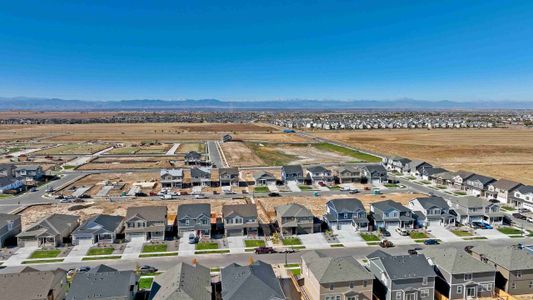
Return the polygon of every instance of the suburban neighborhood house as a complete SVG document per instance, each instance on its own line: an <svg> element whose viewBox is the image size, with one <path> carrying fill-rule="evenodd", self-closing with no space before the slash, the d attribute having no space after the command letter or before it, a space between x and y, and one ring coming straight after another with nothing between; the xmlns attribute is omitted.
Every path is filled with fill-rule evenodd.
<svg viewBox="0 0 533 300"><path fill-rule="evenodd" d="M26 186L36 186L38 182L39 181L43 178L45 174L41 166L39 165L19 165L15 170L15 176L21 180Z"/></svg>
<svg viewBox="0 0 533 300"><path fill-rule="evenodd" d="M469 195L478 196L482 196L484 197L486 192L488 189L488 185L496 181L495 180L494 178L476 174L473 175L466 179L465 188L465 189Z"/></svg>
<svg viewBox="0 0 533 300"><path fill-rule="evenodd" d="M255 171L253 175L255 185L259 186L263 186L267 185L276 184L277 180L276 178L272 173L264 171Z"/></svg>
<svg viewBox="0 0 533 300"><path fill-rule="evenodd" d="M17 235L17 244L26 247L41 247L48 246L55 247L63 244L64 240L70 237L72 232L79 224L79 219L77 216L62 214L53 214L32 225Z"/></svg>
<svg viewBox="0 0 533 300"><path fill-rule="evenodd" d="M210 269L198 264L191 265L186 263L180 262L163 273L155 277L150 292L149 300L170 300L179 299L202 300L212 300L212 290Z"/></svg>
<svg viewBox="0 0 533 300"><path fill-rule="evenodd" d="M21 215L8 214L0 213L0 248L6 247L6 241L14 237L21 232Z"/></svg>
<svg viewBox="0 0 533 300"><path fill-rule="evenodd" d="M387 181L387 171L382 165L376 164L374 165L366 165L361 168L361 171L363 176L366 180L368 183L377 184L386 183Z"/></svg>
<svg viewBox="0 0 533 300"><path fill-rule="evenodd" d="M132 239L147 240L164 240L167 221L167 206L144 206L142 207L128 207L125 219L125 237L127 241L131 241Z"/></svg>
<svg viewBox="0 0 533 300"><path fill-rule="evenodd" d="M429 248L422 251L427 258L430 264L434 266L435 270L438 275L436 279L436 291L450 299L467 299L485 297L493 297L495 291L496 267L481 262L470 255L462 249L452 248L437 249L433 248Z"/></svg>
<svg viewBox="0 0 533 300"><path fill-rule="evenodd" d="M238 186L239 184L239 172L238 168L220 168L219 171L219 176L220 186Z"/></svg>
<svg viewBox="0 0 533 300"><path fill-rule="evenodd" d="M210 236L211 228L210 218L211 214L211 208L209 203L195 203L191 204L183 204L178 206L177 213L177 218L178 236L187 238L189 237L184 235L187 233L193 233L197 236Z"/></svg>
<svg viewBox="0 0 533 300"><path fill-rule="evenodd" d="M282 166L281 175L282 180L283 182L287 182L294 181L300 184L303 184L305 179L303 169L301 165L285 165L287 166Z"/></svg>
<svg viewBox="0 0 533 300"><path fill-rule="evenodd" d="M21 299L44 300L63 300L65 297L65 291L68 285L65 270L59 269L48 271L40 271L30 267L26 267L17 273L8 273L0 274L0 294L3 299Z"/></svg>
<svg viewBox="0 0 533 300"><path fill-rule="evenodd" d="M329 228L340 230L338 229L348 228L360 231L367 231L369 228L369 222L366 211L361 201L355 198L350 198L346 199L332 199L326 203L326 213L324 216L324 221L328 224Z"/></svg>
<svg viewBox="0 0 533 300"><path fill-rule="evenodd" d="M397 202L390 200L386 200L378 202L372 203L370 206L371 215L370 216L374 224L374 228L382 228L386 229L399 227L402 228L414 228L415 224L415 219L413 218L411 210Z"/></svg>
<svg viewBox="0 0 533 300"><path fill-rule="evenodd" d="M309 182L313 184L319 184L330 185L334 183L334 179L332 171L322 166L314 166L306 168L307 173L306 177Z"/></svg>
<svg viewBox="0 0 533 300"><path fill-rule="evenodd" d="M512 200L511 200L514 205L515 206L519 208L524 208L530 210L528 211L533 211L533 186L527 185L529 186L522 186L514 190Z"/></svg>
<svg viewBox="0 0 533 300"><path fill-rule="evenodd" d="M183 182L184 174L183 169L161 169L160 174L160 180L162 188L182 188L183 186Z"/></svg>
<svg viewBox="0 0 533 300"><path fill-rule="evenodd" d="M487 198L491 199L495 199L503 203L510 203L509 199L513 196L513 191L522 186L520 183L512 181L505 179L501 179L496 181L489 184L487 191Z"/></svg>
<svg viewBox="0 0 533 300"><path fill-rule="evenodd" d="M485 221L490 224L502 224L504 214L500 212L500 207L499 203L492 202L473 196L458 197L455 201L449 203L457 215L457 221L462 224L470 224L473 222L480 222Z"/></svg>
<svg viewBox="0 0 533 300"><path fill-rule="evenodd" d="M434 299L435 283L436 274L433 267L429 264L425 256L421 254L393 256L382 251L378 250L367 256L368 260L367 266L376 279L374 286L374 293L379 299L388 300L430 300Z"/></svg>
<svg viewBox="0 0 533 300"><path fill-rule="evenodd" d="M465 189L466 181L475 174L471 172L463 171L457 171L456 173L455 171L455 175L453 178L454 185L455 189L459 190L463 190Z"/></svg>
<svg viewBox="0 0 533 300"><path fill-rule="evenodd" d="M280 229L280 233L285 236L286 235L306 234L314 232L314 215L305 207L299 204L286 204L288 205L279 206L275 208L276 212L276 220L278 225Z"/></svg>
<svg viewBox="0 0 533 300"><path fill-rule="evenodd" d="M335 300L339 299L352 300L372 299L373 280L374 276L360 264L352 256L342 257L334 257L325 255L317 250L303 254L301 260L301 270L304 281L303 289L305 294L312 300Z"/></svg>
<svg viewBox="0 0 533 300"><path fill-rule="evenodd" d="M211 186L211 169L208 167L203 167L197 168L195 167L190 169L191 178L191 182L192 186Z"/></svg>
<svg viewBox="0 0 533 300"><path fill-rule="evenodd" d="M432 165L424 161L418 160L414 160L410 162L409 162L402 172L405 174L407 174L420 178L424 172L425 169L428 169L433 167Z"/></svg>
<svg viewBox="0 0 533 300"><path fill-rule="evenodd" d="M336 169L336 178L340 184L347 183L360 182L361 180L361 169L356 167L348 166L341 166Z"/></svg>
<svg viewBox="0 0 533 300"><path fill-rule="evenodd" d="M445 226L450 225L455 225L456 220L455 215L450 213L450 208L447 202L441 197L432 196L434 197L415 198L409 202L409 208L418 216L417 221L419 226L424 227L429 227L430 225L437 224Z"/></svg>
<svg viewBox="0 0 533 300"><path fill-rule="evenodd" d="M255 204L238 204L236 205L224 205L222 208L222 215L224 223L225 234L227 237L234 236L257 236L259 227L257 216L257 209Z"/></svg>
<svg viewBox="0 0 533 300"><path fill-rule="evenodd" d="M485 244L481 244L470 249L471 253L474 257L482 262L496 267L496 287L512 295L531 294L533 290L533 254L527 250L516 246L502 246L498 247Z"/></svg>
<svg viewBox="0 0 533 300"><path fill-rule="evenodd" d="M280 282L273 271L272 266L261 261L257 261L249 265L243 266L233 263L223 268L221 271L220 277L222 284L221 288L222 300L242 300L246 299L263 300L282 300L287 299L280 284Z"/></svg>
<svg viewBox="0 0 533 300"><path fill-rule="evenodd" d="M109 215L99 214L88 219L72 232L72 243L76 245L84 243L88 243L92 244L99 243L104 243L108 244L113 243L116 241L117 234L121 233L123 229L123 217Z"/></svg>
<svg viewBox="0 0 533 300"><path fill-rule="evenodd" d="M15 172L16 166L13 164L0 164L0 194L5 192L19 189L24 186L23 181L19 179L15 176Z"/></svg>

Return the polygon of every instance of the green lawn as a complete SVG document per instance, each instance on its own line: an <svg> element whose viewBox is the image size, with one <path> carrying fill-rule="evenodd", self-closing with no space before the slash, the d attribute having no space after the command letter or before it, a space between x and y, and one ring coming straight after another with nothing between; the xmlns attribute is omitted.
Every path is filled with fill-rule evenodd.
<svg viewBox="0 0 533 300"><path fill-rule="evenodd" d="M330 247L333 248L341 248L345 246L342 244L331 244Z"/></svg>
<svg viewBox="0 0 533 300"><path fill-rule="evenodd" d="M294 276L298 276L301 275L301 269L290 269L292 270L288 270L293 273Z"/></svg>
<svg viewBox="0 0 533 300"><path fill-rule="evenodd" d="M287 268L291 268L300 267L300 264L296 263L292 263L288 264L285 264L284 267Z"/></svg>
<svg viewBox="0 0 533 300"><path fill-rule="evenodd" d="M413 239L422 239L429 238L429 237L426 233L422 232L412 231L409 234L409 236Z"/></svg>
<svg viewBox="0 0 533 300"><path fill-rule="evenodd" d="M522 234L522 231L518 229L511 227L501 227L496 229L502 233L509 235L513 235Z"/></svg>
<svg viewBox="0 0 533 300"><path fill-rule="evenodd" d="M61 252L61 250L53 249L55 250L38 250L34 251L30 257L30 258L34 259L35 258L54 258L58 256Z"/></svg>
<svg viewBox="0 0 533 300"><path fill-rule="evenodd" d="M469 231L459 230L451 230L451 232L458 236L463 237L472 236L472 235Z"/></svg>
<svg viewBox="0 0 533 300"><path fill-rule="evenodd" d="M86 255L90 256L99 255L109 255L113 253L114 249L112 248L101 248L95 247L89 249Z"/></svg>
<svg viewBox="0 0 533 300"><path fill-rule="evenodd" d="M305 191L312 190L312 187L307 185L299 185L298 188L299 186L300 190Z"/></svg>
<svg viewBox="0 0 533 300"><path fill-rule="evenodd" d="M168 252L170 253L166 253L146 254L140 254L139 256L140 258L155 257L173 256L177 256L178 254L178 252Z"/></svg>
<svg viewBox="0 0 533 300"><path fill-rule="evenodd" d="M0 194L0 200L3 199L7 199L13 197L13 195L7 194Z"/></svg>
<svg viewBox="0 0 533 300"><path fill-rule="evenodd" d="M355 158L361 161L372 162L381 162L382 160L381 158L354 150L346 148L341 146L335 145L328 143L316 143L318 144L313 144L314 147L320 150L324 150L338 153Z"/></svg>
<svg viewBox="0 0 533 300"><path fill-rule="evenodd" d="M139 283L139 289L142 289L147 290L151 289L152 283L154 278L152 277L141 277L139 280L138 285Z"/></svg>
<svg viewBox="0 0 533 300"><path fill-rule="evenodd" d="M514 209L513 207L504 205L500 207L502 208L500 209L507 211L513 211Z"/></svg>
<svg viewBox="0 0 533 300"><path fill-rule="evenodd" d="M121 257L121 255L115 255L113 256L106 256L90 257L86 257L82 258L82 261L101 260L105 260L120 259Z"/></svg>
<svg viewBox="0 0 533 300"><path fill-rule="evenodd" d="M467 192L457 191L455 192L454 193L454 194L463 196L467 194L465 193Z"/></svg>
<svg viewBox="0 0 533 300"><path fill-rule="evenodd" d="M268 187L266 186L258 186L254 188L254 192L259 193L268 193L269 191Z"/></svg>
<svg viewBox="0 0 533 300"><path fill-rule="evenodd" d="M48 263L52 263L63 262L64 259L45 259L41 260L37 260L33 261L27 260L28 261L23 261L22 264L37 264Z"/></svg>
<svg viewBox="0 0 533 300"><path fill-rule="evenodd" d="M219 248L219 247L218 243L212 242L201 242L197 244L196 245L195 249L198 250L214 250Z"/></svg>
<svg viewBox="0 0 533 300"><path fill-rule="evenodd" d="M257 247L264 247L265 245L265 241L263 240L245 240L245 247L252 247L256 248Z"/></svg>
<svg viewBox="0 0 533 300"><path fill-rule="evenodd" d="M200 251L195 251L195 254L221 254L230 253L230 250L228 249L223 249L221 250L216 250Z"/></svg>
<svg viewBox="0 0 533 300"><path fill-rule="evenodd" d="M368 242L379 241L380 241L380 239L377 235L369 233L360 233L360 234L363 239L364 240Z"/></svg>
<svg viewBox="0 0 533 300"><path fill-rule="evenodd" d="M144 253L163 252L167 251L167 245L165 244L152 244L154 245L148 244L150 245L144 245L142 252Z"/></svg>
<svg viewBox="0 0 533 300"><path fill-rule="evenodd" d="M299 238L295 237L290 237L282 240L283 245L290 246L302 245L301 240Z"/></svg>
<svg viewBox="0 0 533 300"><path fill-rule="evenodd" d="M385 187L390 188L397 188L400 186L397 184L384 184Z"/></svg>
<svg viewBox="0 0 533 300"><path fill-rule="evenodd" d="M210 267L210 272L220 272L221 268L220 270L220 267L212 267L211 269Z"/></svg>

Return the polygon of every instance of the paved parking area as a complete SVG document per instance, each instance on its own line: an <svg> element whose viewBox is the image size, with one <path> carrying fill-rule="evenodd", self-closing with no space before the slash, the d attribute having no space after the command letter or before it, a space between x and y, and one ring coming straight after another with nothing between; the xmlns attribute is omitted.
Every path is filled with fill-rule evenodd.
<svg viewBox="0 0 533 300"><path fill-rule="evenodd" d="M190 232L186 232L184 233L182 238L179 239L179 254L177 255L183 255L185 256L190 255L194 255L195 249L195 244L189 244L189 242L188 238L191 233L195 233L192 231Z"/></svg>
<svg viewBox="0 0 533 300"><path fill-rule="evenodd" d="M462 238L456 235L447 229L445 227L438 224L434 224L436 225L430 225L428 228L429 233L435 237L437 239L439 239L445 242L454 241L460 241L463 239Z"/></svg>
<svg viewBox="0 0 533 300"><path fill-rule="evenodd" d="M25 260L35 251L40 248L36 247L21 247L7 260L3 263L3 266L17 266L19 265Z"/></svg>
<svg viewBox="0 0 533 300"><path fill-rule="evenodd" d="M301 192L301 189L299 187L297 182L295 181L288 181L287 184L287 186L291 192Z"/></svg>
<svg viewBox="0 0 533 300"><path fill-rule="evenodd" d="M475 231L476 235L485 237L488 239L504 239L509 238L509 236L503 233L502 233L495 229L476 229Z"/></svg>
<svg viewBox="0 0 533 300"><path fill-rule="evenodd" d="M234 236L230 237L227 237L227 242L230 253L244 253L245 251L245 243L244 241L245 237L243 236Z"/></svg>
<svg viewBox="0 0 533 300"><path fill-rule="evenodd" d="M132 237L131 241L127 243L122 256L122 259L131 259L138 258L138 257L142 250L143 246L143 245L146 241L147 240L143 237Z"/></svg>
<svg viewBox="0 0 533 300"><path fill-rule="evenodd" d="M306 248L307 249L315 249L328 248L329 244L326 240L322 233L313 233L311 234L306 234L298 235L302 243Z"/></svg>

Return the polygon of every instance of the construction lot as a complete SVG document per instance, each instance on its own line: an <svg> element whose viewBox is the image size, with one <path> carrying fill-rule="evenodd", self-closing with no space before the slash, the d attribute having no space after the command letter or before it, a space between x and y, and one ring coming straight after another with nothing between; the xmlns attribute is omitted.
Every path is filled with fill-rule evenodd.
<svg viewBox="0 0 533 300"><path fill-rule="evenodd" d="M388 130L360 131L355 132L345 131L314 132L313 134L324 138L338 141L362 149L366 149L388 155L398 155L413 159L424 160L452 171L461 170L466 170L498 178L505 178L528 184L533 184L533 128L499 128L498 129L424 130Z"/></svg>

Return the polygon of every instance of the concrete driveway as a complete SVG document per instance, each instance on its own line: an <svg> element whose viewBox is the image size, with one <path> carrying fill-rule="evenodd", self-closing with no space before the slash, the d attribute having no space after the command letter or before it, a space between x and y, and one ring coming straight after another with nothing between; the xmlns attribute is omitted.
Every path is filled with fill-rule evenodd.
<svg viewBox="0 0 533 300"><path fill-rule="evenodd" d="M301 189L299 187L297 182L295 181L288 181L287 184L287 186L291 192L301 192Z"/></svg>
<svg viewBox="0 0 533 300"><path fill-rule="evenodd" d="M364 246L366 243L359 234L360 233L356 232L353 228L342 228L339 230L333 230L336 235L337 233L337 237L340 243L341 243L346 247Z"/></svg>
<svg viewBox="0 0 533 300"><path fill-rule="evenodd" d="M143 246L143 245L146 241L145 237L132 237L130 242L127 243L122 256L122 259L131 259L138 258L140 253L142 252Z"/></svg>
<svg viewBox="0 0 533 300"><path fill-rule="evenodd" d="M244 253L245 251L245 241L244 243L245 237L243 236L232 236L226 238L227 240L228 247L230 251L230 253Z"/></svg>
<svg viewBox="0 0 533 300"><path fill-rule="evenodd" d="M90 242L85 242L81 241L79 245L74 246L65 259L64 262L81 262L83 257L87 254L88 250L93 246L92 241Z"/></svg>
<svg viewBox="0 0 533 300"><path fill-rule="evenodd" d="M456 235L447 229L445 227L438 224L433 224L435 225L429 225L428 228L428 232L432 235L437 239L439 239L445 242L457 241L461 241L463 239L462 238Z"/></svg>
<svg viewBox="0 0 533 300"><path fill-rule="evenodd" d="M485 237L488 239L505 239L509 238L509 236L503 233L502 233L495 229L476 229L475 231L476 235Z"/></svg>
<svg viewBox="0 0 533 300"><path fill-rule="evenodd" d="M279 190L275 183L271 182L273 183L269 183L267 186L270 192L279 192Z"/></svg>
<svg viewBox="0 0 533 300"><path fill-rule="evenodd" d="M191 232L187 232L183 233L183 237L179 239L179 247L178 252L180 256L182 255L187 256L194 255L195 249L195 244L189 244L189 236L192 232L193 235L194 233L192 230Z"/></svg>
<svg viewBox="0 0 533 300"><path fill-rule="evenodd" d="M35 251L39 249L38 247L20 247L10 258L3 263L3 266L19 266L25 260Z"/></svg>
<svg viewBox="0 0 533 300"><path fill-rule="evenodd" d="M311 234L306 234L298 235L298 237L306 248L307 249L318 249L329 248L329 244L326 240L322 233L313 233Z"/></svg>
<svg viewBox="0 0 533 300"><path fill-rule="evenodd" d="M414 243L414 241L409 235L405 236L400 235L398 232L396 232L395 228L391 227L386 230L389 231L391 235L390 237L386 238L396 244L407 244Z"/></svg>

